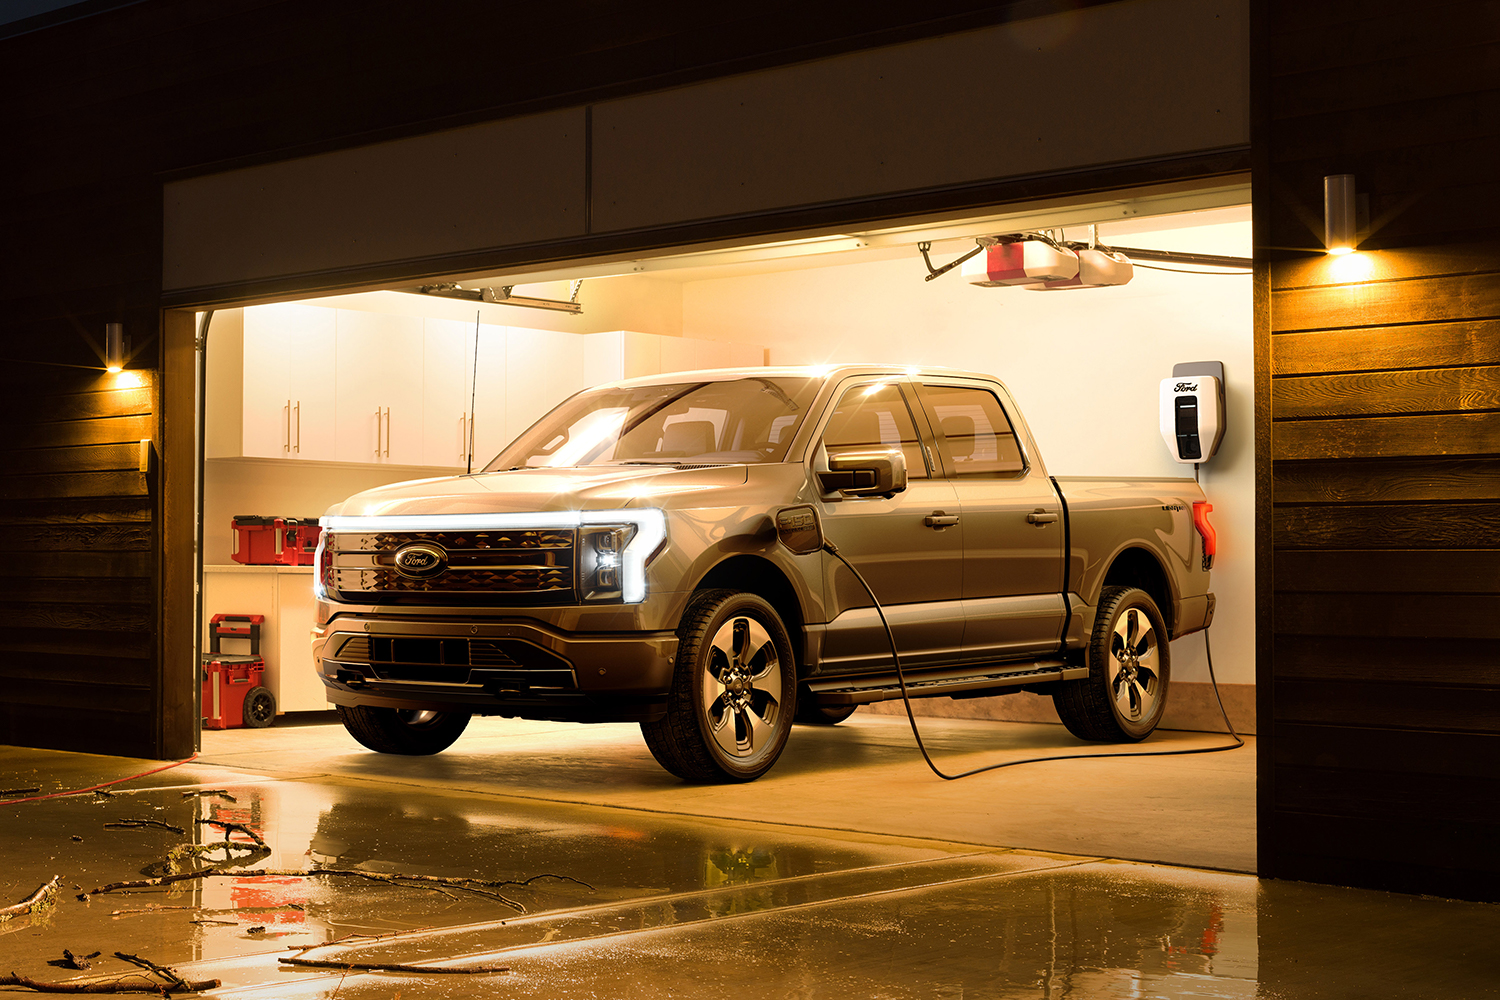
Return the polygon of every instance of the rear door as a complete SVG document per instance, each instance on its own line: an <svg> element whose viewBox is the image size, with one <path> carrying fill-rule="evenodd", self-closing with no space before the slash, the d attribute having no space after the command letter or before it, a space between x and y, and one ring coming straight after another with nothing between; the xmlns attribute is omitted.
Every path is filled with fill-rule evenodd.
<svg viewBox="0 0 1500 1000"><path fill-rule="evenodd" d="M984 660L1030 656L1057 649L1065 619L1063 560L1065 527L1062 503L1041 462L1027 450L998 387L972 379L921 378L917 391L931 426L943 474L958 495L964 545L961 593L965 618L962 646L965 659Z"/></svg>
<svg viewBox="0 0 1500 1000"><path fill-rule="evenodd" d="M825 534L868 581L884 608L905 665L950 663L962 658L963 620L961 581L964 555L960 525L944 523L957 517L957 497L952 483L938 476L929 438L925 439L913 414L915 403L905 377L864 377L844 383L813 451L815 467L820 453L897 447L906 457L908 489L891 497L851 497L818 503ZM888 638L867 593L844 566L830 559L834 617L825 633L821 673L839 673L891 668Z"/></svg>

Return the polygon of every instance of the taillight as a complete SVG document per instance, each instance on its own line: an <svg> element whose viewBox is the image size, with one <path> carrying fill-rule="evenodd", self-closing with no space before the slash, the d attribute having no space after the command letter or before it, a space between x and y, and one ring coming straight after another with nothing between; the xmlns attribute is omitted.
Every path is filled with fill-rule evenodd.
<svg viewBox="0 0 1500 1000"><path fill-rule="evenodd" d="M1213 505L1205 501L1193 502L1192 509L1194 526L1203 540L1203 567L1206 571L1211 568L1216 551L1216 533L1207 516L1213 509Z"/></svg>

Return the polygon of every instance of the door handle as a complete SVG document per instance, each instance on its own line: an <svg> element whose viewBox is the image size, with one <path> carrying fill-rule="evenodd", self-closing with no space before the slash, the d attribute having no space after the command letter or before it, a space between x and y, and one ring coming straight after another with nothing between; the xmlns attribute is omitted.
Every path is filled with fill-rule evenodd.
<svg viewBox="0 0 1500 1000"><path fill-rule="evenodd" d="M385 442L384 457L389 457L390 453L391 435L391 413L390 408L385 408Z"/></svg>
<svg viewBox="0 0 1500 1000"><path fill-rule="evenodd" d="M1055 522L1058 516L1054 513L1047 512L1039 507L1035 512L1028 514L1026 518L1028 522L1039 526Z"/></svg>
<svg viewBox="0 0 1500 1000"><path fill-rule="evenodd" d="M293 412L295 419L295 443L293 449L296 453L300 454L300 401L299 399L293 408Z"/></svg>
<svg viewBox="0 0 1500 1000"><path fill-rule="evenodd" d="M381 456L383 435L382 408L378 406L375 411L377 438L374 454L377 459Z"/></svg>
<svg viewBox="0 0 1500 1000"><path fill-rule="evenodd" d="M924 518L924 524L929 527L940 529L955 525L959 522L959 515L948 515L939 510Z"/></svg>

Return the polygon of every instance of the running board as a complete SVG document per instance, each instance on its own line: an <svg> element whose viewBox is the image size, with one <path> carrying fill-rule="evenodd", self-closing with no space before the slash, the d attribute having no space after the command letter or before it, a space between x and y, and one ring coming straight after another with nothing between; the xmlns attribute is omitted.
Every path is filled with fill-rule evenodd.
<svg viewBox="0 0 1500 1000"><path fill-rule="evenodd" d="M1039 683L1084 679L1090 674L1087 666L1070 666L1063 660L1032 661L1019 668L1015 665L990 665L977 670L972 666L907 672L906 688L909 697L930 697L961 694ZM816 677L807 682L808 689L816 696L820 705L858 705L902 698L898 676L892 672L880 675Z"/></svg>

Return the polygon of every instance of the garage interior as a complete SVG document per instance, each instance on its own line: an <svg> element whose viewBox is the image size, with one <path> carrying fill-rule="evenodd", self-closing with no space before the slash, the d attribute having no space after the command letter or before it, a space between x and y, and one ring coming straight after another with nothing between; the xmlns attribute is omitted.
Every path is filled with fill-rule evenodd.
<svg viewBox="0 0 1500 1000"><path fill-rule="evenodd" d="M1178 362L1216 360L1226 365L1229 431L1216 457L1199 466L1223 548L1214 570L1219 691L1238 729L1254 733L1253 496L1249 270L1141 261L1126 285L1059 291L976 286L956 268L930 281L920 245L937 267L975 249L974 237L1045 229L1064 239L1248 261L1250 230L1247 186L1222 184L1209 188L1008 211L1007 215L887 225L875 232L844 233L519 274L468 276L425 295L414 287L217 311L208 320L204 483L204 644L211 616L260 614L267 683L282 713L326 709L304 636L312 626L311 566L253 566L230 521L241 516L308 520L355 492L387 483L480 470L512 438L573 392L624 377L722 367L869 362L943 367L998 374L1014 394L1052 476L1177 477L1194 471L1171 460L1160 438L1156 386ZM1200 638L1175 647L1167 729L1222 730ZM1057 722L1050 698L1018 691L1003 698L919 701L922 713ZM526 305L471 301L497 288ZM1080 354L1100 362L1079 367Z"/></svg>

